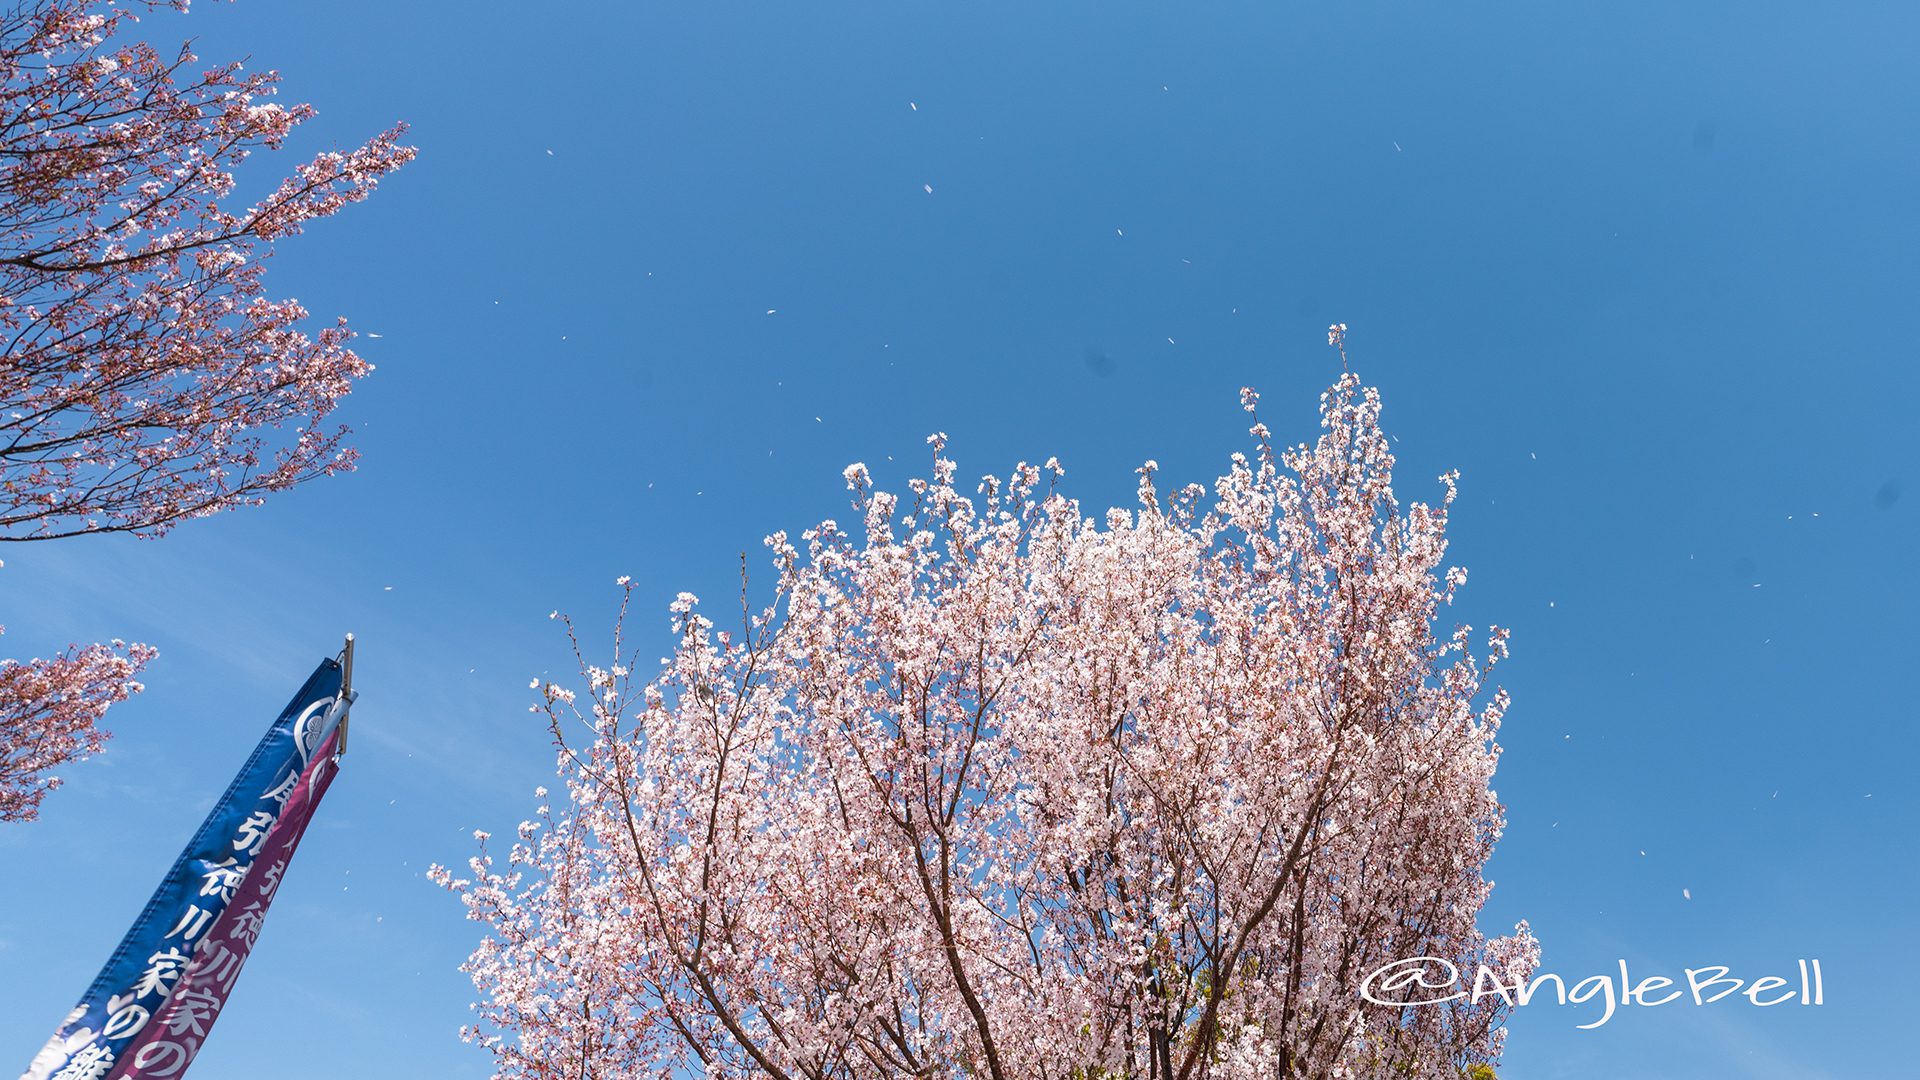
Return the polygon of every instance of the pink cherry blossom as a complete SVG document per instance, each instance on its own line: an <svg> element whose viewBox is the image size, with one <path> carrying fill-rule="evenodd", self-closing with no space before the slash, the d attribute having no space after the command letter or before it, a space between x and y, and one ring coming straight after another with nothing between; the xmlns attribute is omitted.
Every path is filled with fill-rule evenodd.
<svg viewBox="0 0 1920 1080"><path fill-rule="evenodd" d="M371 194L379 179L413 158L399 125L351 151L328 151L298 165L271 195L249 205L231 205L235 168L257 150L276 151L314 108L273 102L277 73L243 73L237 62L201 69L185 47L170 58L131 36L137 8L88 0L25 0L0 15L0 328L7 340L0 368L0 540L40 539L111 530L156 535L181 520L257 502L266 493L351 467L354 454L324 420L370 366L348 347L353 334L342 320L307 332L308 312L294 300L268 297L263 272L274 241Z"/></svg>
<svg viewBox="0 0 1920 1080"><path fill-rule="evenodd" d="M1316 442L1277 450L1263 433L1215 483L1162 492L1152 463L1139 470L1137 505L1095 519L1024 464L963 494L936 435L933 474L896 499L850 467L857 531L827 520L797 537L769 536L777 593L766 608L743 604L728 635L687 592L671 605L672 654L652 681L631 684L640 655L616 622L611 663L591 661L568 622L584 686L576 697L542 693L564 787L500 854L484 845L465 873L433 869L486 931L466 967L481 995L470 1037L492 1052L498 1078L833 1077L1129 1078L1404 1077L1453 1080L1499 1056L1504 1004L1497 997L1424 1008L1373 1006L1357 993L1365 974L1391 960L1427 956L1524 977L1538 956L1527 928L1489 942L1475 924L1490 887L1481 872L1504 823L1491 783L1507 696L1485 680L1506 651L1505 630L1435 632L1436 615L1464 580L1443 564L1455 480L1444 477L1438 502L1399 501L1377 393L1347 373L1324 396Z"/></svg>
<svg viewBox="0 0 1920 1080"><path fill-rule="evenodd" d="M34 821L46 794L62 784L56 770L100 751L108 735L96 725L109 706L143 689L133 676L156 654L150 647L114 641L111 645L78 646L50 659L0 660L0 823Z"/></svg>

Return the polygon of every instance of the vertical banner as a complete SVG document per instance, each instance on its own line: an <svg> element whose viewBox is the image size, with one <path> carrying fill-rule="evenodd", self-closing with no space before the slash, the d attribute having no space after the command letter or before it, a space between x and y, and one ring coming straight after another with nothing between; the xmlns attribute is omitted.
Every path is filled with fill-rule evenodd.
<svg viewBox="0 0 1920 1080"><path fill-rule="evenodd" d="M352 692L342 701L343 668L330 658L321 663L275 721L176 861L89 989L29 1067L21 1080L101 1080L132 1064L133 1051L152 1043L148 1029L220 930L230 943L232 932L249 919L256 930L259 912L233 908L243 893L263 909L320 791L331 777L330 757ZM276 865L266 860L280 824L297 810L300 819ZM178 1009L167 1013L175 1024L185 1024ZM314 768L321 760L330 760L327 769Z"/></svg>
<svg viewBox="0 0 1920 1080"><path fill-rule="evenodd" d="M289 795L262 851L167 999L144 1028L120 1049L118 1063L106 1074L107 1080L141 1080L176 1077L191 1063L225 1003L259 933L264 916L297 845L337 770L333 759L341 736L337 727L327 735Z"/></svg>

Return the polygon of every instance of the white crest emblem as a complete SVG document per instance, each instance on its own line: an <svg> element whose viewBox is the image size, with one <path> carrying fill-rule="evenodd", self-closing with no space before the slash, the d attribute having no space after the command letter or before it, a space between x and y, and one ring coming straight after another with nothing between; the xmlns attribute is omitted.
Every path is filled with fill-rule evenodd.
<svg viewBox="0 0 1920 1080"><path fill-rule="evenodd" d="M332 696L316 700L303 711L293 724L292 731L296 750L302 763L307 762L318 749L328 730L327 722L334 700Z"/></svg>

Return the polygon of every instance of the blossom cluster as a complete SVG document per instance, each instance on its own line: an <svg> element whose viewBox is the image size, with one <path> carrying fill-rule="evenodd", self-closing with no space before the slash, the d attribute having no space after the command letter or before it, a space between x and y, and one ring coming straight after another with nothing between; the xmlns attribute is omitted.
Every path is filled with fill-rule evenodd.
<svg viewBox="0 0 1920 1080"><path fill-rule="evenodd" d="M62 784L58 770L101 750L107 737L96 724L108 707L143 689L135 677L156 652L149 646L114 641L110 644L72 648L50 659L0 660L0 823L34 821L46 794Z"/></svg>

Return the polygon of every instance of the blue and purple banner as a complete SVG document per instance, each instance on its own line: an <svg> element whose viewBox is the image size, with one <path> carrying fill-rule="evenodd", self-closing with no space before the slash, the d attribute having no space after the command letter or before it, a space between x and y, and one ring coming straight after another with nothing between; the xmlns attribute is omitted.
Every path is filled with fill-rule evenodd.
<svg viewBox="0 0 1920 1080"><path fill-rule="evenodd" d="M342 668L336 660L323 661L271 727L177 860L88 991L28 1069L21 1080L105 1080L109 1077L177 1077L196 1052L258 931L259 922L313 810L331 779L340 723L354 694L341 701Z"/></svg>
<svg viewBox="0 0 1920 1080"><path fill-rule="evenodd" d="M334 758L341 732L336 728L328 734L289 796L265 845L227 907L162 1006L143 1029L121 1049L107 1080L142 1080L178 1077L194 1059L227 999L257 937L267 909L313 813L337 771Z"/></svg>

